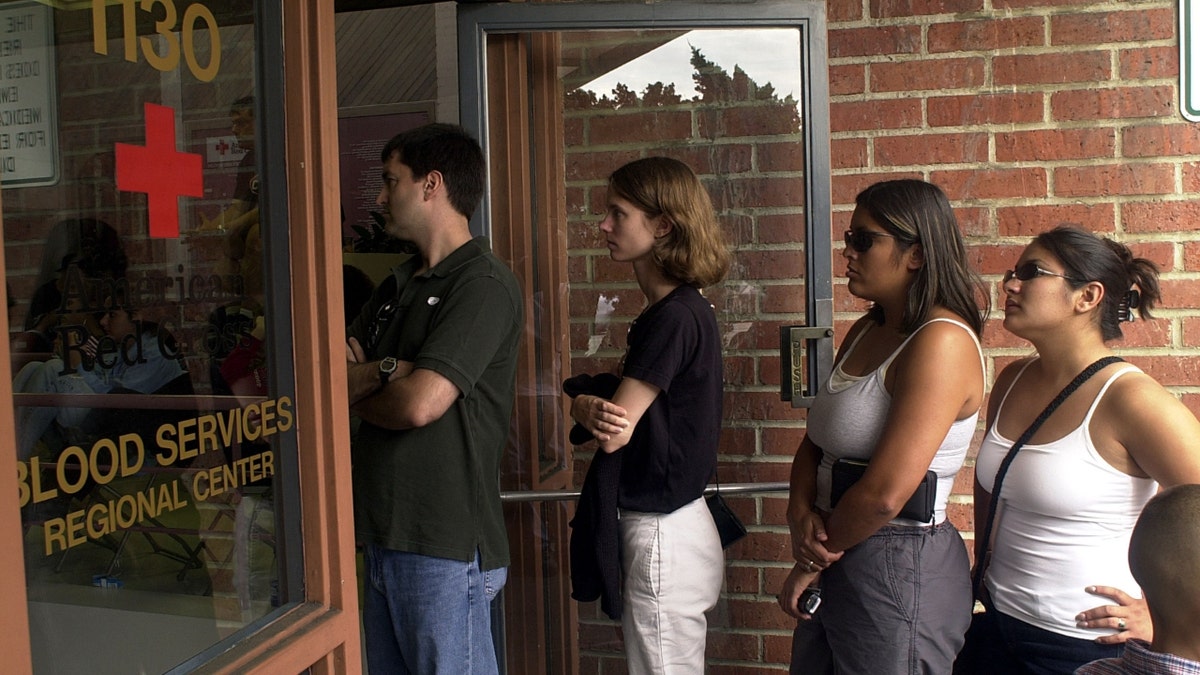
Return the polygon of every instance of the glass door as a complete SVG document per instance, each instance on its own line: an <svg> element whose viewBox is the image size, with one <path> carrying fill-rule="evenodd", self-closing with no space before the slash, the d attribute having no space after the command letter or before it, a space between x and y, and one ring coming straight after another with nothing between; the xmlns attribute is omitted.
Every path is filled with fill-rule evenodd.
<svg viewBox="0 0 1200 675"><path fill-rule="evenodd" d="M716 308L724 342L726 391L720 473L722 484L757 483L778 489L802 431L798 407L832 359L832 318L828 122L823 2L720 5L551 4L467 5L459 8L462 123L480 136L490 156L490 195L472 227L492 238L495 251L515 270L527 294L530 328L523 357L513 441L502 482L513 500L508 511L514 564L505 593L507 666L510 672L594 672L602 661L620 656L619 630L594 607L570 601L568 546L573 501L553 498L578 487L595 447L569 445L561 381L574 374L614 371L624 350L628 323L642 310L642 297L627 266L613 263L597 225L603 214L607 174L629 160L663 154L689 163L708 188L736 257L728 280L704 291ZM762 492L729 499L752 529L766 525ZM818 327L815 340L790 327ZM781 334L789 337L786 357L780 358Z"/></svg>

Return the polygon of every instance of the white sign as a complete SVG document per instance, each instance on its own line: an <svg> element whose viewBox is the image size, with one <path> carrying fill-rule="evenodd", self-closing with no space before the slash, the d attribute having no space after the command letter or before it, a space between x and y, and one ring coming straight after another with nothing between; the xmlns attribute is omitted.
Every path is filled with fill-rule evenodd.
<svg viewBox="0 0 1200 675"><path fill-rule="evenodd" d="M57 119L52 8L35 2L0 3L0 183L5 187L23 187L53 185L59 181L59 161L57 143Z"/></svg>
<svg viewBox="0 0 1200 675"><path fill-rule="evenodd" d="M1184 117L1190 121L1200 121L1200 68L1200 43L1195 42L1200 38L1200 0L1180 0L1180 109Z"/></svg>

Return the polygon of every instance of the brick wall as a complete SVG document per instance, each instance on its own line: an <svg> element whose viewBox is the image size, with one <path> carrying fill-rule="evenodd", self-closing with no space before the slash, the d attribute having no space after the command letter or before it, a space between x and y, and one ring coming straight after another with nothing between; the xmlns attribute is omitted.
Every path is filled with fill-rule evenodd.
<svg viewBox="0 0 1200 675"><path fill-rule="evenodd" d="M997 306L999 275L1012 265L1033 234L1067 221L1125 242L1161 266L1165 301L1156 322L1128 324L1117 350L1181 396L1193 411L1200 410L1200 237L1193 222L1200 209L1190 197L1200 186L1200 129L1178 113L1177 3L1168 1L1088 2L1069 0L828 0L833 234L845 229L856 193L875 180L920 177L943 186L956 208L974 261L989 283L993 306ZM803 414L779 403L775 329L801 312L800 245L794 231L796 214L753 209L785 192L801 157L794 145L735 140L785 132L781 118L734 108L685 117L676 110L624 111L590 127L580 111L568 112L568 139L594 144L608 132L603 151L568 159L575 221L571 255L573 368L602 365L623 347L623 328L611 326L599 352L585 357L587 336L595 335L596 296L607 283L620 298L617 316L626 320L641 307L630 273L606 260L590 214L600 213L604 174L622 162L658 148L692 163L710 186L721 185L714 197L738 252L734 275L747 297L728 284L710 294L723 315L722 329L752 315L755 327L727 349L727 424L721 444L721 478L727 482L785 480L790 457L803 432ZM790 650L790 623L773 602L789 561L783 495L731 499L752 533L729 551L727 585L708 636L709 673L785 672ZM584 672L622 673L619 630L586 607L581 612ZM1029 345L1002 330L1002 311L993 311L984 338L990 380L1008 361L1030 352ZM835 329L839 340L865 306L846 291L839 243L832 252L835 275ZM971 516L972 455L952 497L951 516L970 544L974 526ZM617 141L638 129L654 129L663 145L621 147ZM727 122L706 153L694 150L714 115Z"/></svg>

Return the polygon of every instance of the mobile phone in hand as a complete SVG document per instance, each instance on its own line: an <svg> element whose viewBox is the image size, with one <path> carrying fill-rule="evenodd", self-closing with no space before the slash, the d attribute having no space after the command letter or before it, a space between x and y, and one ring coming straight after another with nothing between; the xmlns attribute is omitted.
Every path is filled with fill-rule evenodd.
<svg viewBox="0 0 1200 675"><path fill-rule="evenodd" d="M803 592L799 600L799 607L803 613L810 615L814 614L820 606L822 601L821 594L821 589L818 587L808 587Z"/></svg>

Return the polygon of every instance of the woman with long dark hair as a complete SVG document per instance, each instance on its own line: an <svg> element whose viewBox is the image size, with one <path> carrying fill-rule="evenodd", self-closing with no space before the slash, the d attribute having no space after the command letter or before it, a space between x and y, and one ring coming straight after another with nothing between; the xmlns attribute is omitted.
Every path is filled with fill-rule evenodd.
<svg viewBox="0 0 1200 675"><path fill-rule="evenodd" d="M971 598L966 550L960 535L946 517L946 503L972 440L984 394L985 369L979 339L986 311L978 277L970 268L957 222L946 196L937 186L917 179L875 183L860 193L844 237L847 285L850 293L871 303L870 310L849 329L829 380L822 383L807 419L807 431L793 462L788 517L796 563L778 597L783 610L799 620L793 638L792 673L908 674L949 672L970 620Z"/></svg>

